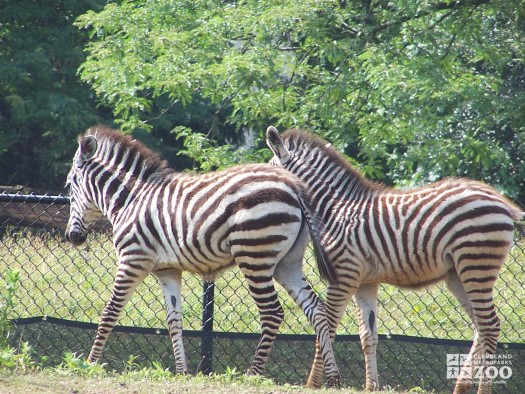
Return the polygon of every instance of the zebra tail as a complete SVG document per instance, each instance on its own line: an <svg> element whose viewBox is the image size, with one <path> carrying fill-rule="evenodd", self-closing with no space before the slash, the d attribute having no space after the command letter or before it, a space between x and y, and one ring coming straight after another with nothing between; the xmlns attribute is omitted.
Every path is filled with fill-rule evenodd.
<svg viewBox="0 0 525 394"><path fill-rule="evenodd" d="M321 242L321 236L323 229L323 225L319 217L312 212L308 198L304 189L303 189L300 195L299 201L300 203L302 212L308 226L311 240L317 265L321 278L331 284L337 284L337 276L326 251Z"/></svg>
<svg viewBox="0 0 525 394"><path fill-rule="evenodd" d="M525 213L521 208L514 204L510 202L508 202L510 214L512 218L515 222L518 222L524 219Z"/></svg>

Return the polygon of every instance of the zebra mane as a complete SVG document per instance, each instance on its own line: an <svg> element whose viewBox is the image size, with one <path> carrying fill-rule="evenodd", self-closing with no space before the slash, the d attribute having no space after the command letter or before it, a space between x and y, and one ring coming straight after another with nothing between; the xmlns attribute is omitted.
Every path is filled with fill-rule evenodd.
<svg viewBox="0 0 525 394"><path fill-rule="evenodd" d="M79 142L85 137L92 135L97 139L98 145L97 152L101 152L97 156L111 159L116 155L122 156L129 151L128 157L135 158L138 154L140 164L136 167L141 169L144 178L154 175L159 175L174 172L169 166L167 161L161 159L159 154L153 151L149 148L139 141L134 139L129 135L124 134L120 131L103 126L95 126L90 128L84 133L78 136Z"/></svg>
<svg viewBox="0 0 525 394"><path fill-rule="evenodd" d="M356 192L366 190L375 190L379 191L388 188L384 185L365 178L361 172L351 164L347 158L333 147L329 142L320 137L300 129L289 129L283 133L282 138L285 146L295 158L299 158L306 163L313 163L319 155L326 157L328 160L326 164L331 167L335 171L339 171L343 170L344 175L347 179L347 185L351 185L352 192ZM320 178L329 178L333 171L318 173ZM311 168L314 173L320 168ZM326 181L331 182L331 180Z"/></svg>

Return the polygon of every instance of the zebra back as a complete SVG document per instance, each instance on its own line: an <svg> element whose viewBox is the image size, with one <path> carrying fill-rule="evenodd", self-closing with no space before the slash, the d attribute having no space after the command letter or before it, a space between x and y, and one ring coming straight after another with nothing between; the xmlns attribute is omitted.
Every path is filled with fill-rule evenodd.
<svg viewBox="0 0 525 394"><path fill-rule="evenodd" d="M323 210L331 209L329 199L333 200L338 199L347 200L359 198L365 194L370 195L385 192L401 192L365 178L347 159L326 141L319 137L312 134L295 129L288 130L281 136L275 127L269 126L266 133L267 143L275 155L270 164L283 166L306 183L315 200L323 199ZM441 182L461 182L475 189L476 188L498 200L506 206L509 216L515 221L521 220L524 213L520 208L491 187L472 180L458 178ZM430 184L422 188L432 188L435 184Z"/></svg>

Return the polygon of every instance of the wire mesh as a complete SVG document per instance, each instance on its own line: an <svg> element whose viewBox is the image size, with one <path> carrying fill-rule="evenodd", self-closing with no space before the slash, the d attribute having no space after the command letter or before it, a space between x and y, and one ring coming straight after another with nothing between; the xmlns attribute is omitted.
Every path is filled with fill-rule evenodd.
<svg viewBox="0 0 525 394"><path fill-rule="evenodd" d="M58 365L67 351L86 355L91 346L99 317L109 297L117 264L112 244L111 225L100 220L84 246L77 248L70 245L63 237L69 213L68 198L63 196L12 195L0 193L0 273L9 269L19 271L21 275L10 340L14 347L27 340L38 356L45 356L47 365ZM417 387L440 392L452 390L454 379L448 377L447 354L468 353L473 335L468 318L442 284L420 292L407 291L383 284L379 292L378 329L381 338L378 350L378 366L381 384L405 390ZM194 372L204 367L204 371L225 372L227 368L241 370L248 368L258 340L259 322L257 310L238 269L232 268L214 283L213 316L203 310L203 303L210 304L210 298L203 302L203 283L201 278L187 273L183 274L183 320L185 346L190 370ZM141 284L123 313L118 326L110 337L102 359L112 369L121 370L131 354L143 365L159 362L166 367L174 368L171 346L167 333L162 293L152 275ZM501 320L500 353L508 357L513 375L494 387L494 392L516 392L525 388L525 270L525 244L517 241L496 285L495 300ZM303 314L283 290L279 288L279 295L285 310L285 319L265 373L279 383L304 384L313 358L314 350L313 331ZM350 306L340 325L334 349L346 386L361 388L364 381L364 362L359 343L355 310ZM311 250L305 254L304 270L307 279L323 298L324 284L319 280ZM211 349L211 358L202 358ZM0 290L7 284L2 280Z"/></svg>

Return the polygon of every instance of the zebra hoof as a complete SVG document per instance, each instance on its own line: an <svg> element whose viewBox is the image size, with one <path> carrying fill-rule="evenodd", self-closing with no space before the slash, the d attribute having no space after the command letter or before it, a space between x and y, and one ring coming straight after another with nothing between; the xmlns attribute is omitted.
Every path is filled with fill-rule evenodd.
<svg viewBox="0 0 525 394"><path fill-rule="evenodd" d="M455 386L454 389L453 394L464 394L468 392L471 386L471 384L466 382L462 382L458 381Z"/></svg>
<svg viewBox="0 0 525 394"><path fill-rule="evenodd" d="M376 381L372 381L368 383L367 383L365 387L365 391L369 391L371 392L375 391L379 391L379 383Z"/></svg>
<svg viewBox="0 0 525 394"><path fill-rule="evenodd" d="M327 377L327 386L330 388L340 388L341 386L341 375L338 374L338 375L331 377Z"/></svg>
<svg viewBox="0 0 525 394"><path fill-rule="evenodd" d="M309 378L305 386L308 388L315 389L320 389L322 385L322 381L321 383L319 380L311 378Z"/></svg>

